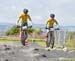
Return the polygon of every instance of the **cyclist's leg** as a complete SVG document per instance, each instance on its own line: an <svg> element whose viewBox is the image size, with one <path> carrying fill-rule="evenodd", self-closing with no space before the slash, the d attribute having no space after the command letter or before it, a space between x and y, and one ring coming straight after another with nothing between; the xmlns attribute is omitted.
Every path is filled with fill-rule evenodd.
<svg viewBox="0 0 75 61"><path fill-rule="evenodd" d="M51 34L51 48L55 47L54 46L54 31L52 31Z"/></svg>
<svg viewBox="0 0 75 61"><path fill-rule="evenodd" d="M21 22L21 26L19 30L20 30L19 33L20 31L20 35L19 36L21 40L22 36L22 28L23 24Z"/></svg>
<svg viewBox="0 0 75 61"><path fill-rule="evenodd" d="M23 41L25 41L25 45L28 45L28 33L26 29L25 31L25 37L24 35L25 40ZM27 21L25 24L24 22L24 26L27 26L28 27Z"/></svg>
<svg viewBox="0 0 75 61"><path fill-rule="evenodd" d="M48 51L50 51L50 47L51 39L51 32L49 30L48 35L48 37L46 43L46 47Z"/></svg>
<svg viewBox="0 0 75 61"><path fill-rule="evenodd" d="M48 34L49 30L47 28L46 37L46 47L48 47Z"/></svg>
<svg viewBox="0 0 75 61"><path fill-rule="evenodd" d="M49 31L48 30L47 35L46 46L46 47L50 47L51 39L51 32Z"/></svg>
<svg viewBox="0 0 75 61"><path fill-rule="evenodd" d="M54 40L53 41L53 37L52 32L54 31L49 31L48 36L48 41L47 39L48 45L48 47L52 46L50 47L54 46L52 45Z"/></svg>
<svg viewBox="0 0 75 61"><path fill-rule="evenodd" d="M48 37L49 41L49 46L50 48L52 37L52 31L50 31L49 34L49 39Z"/></svg>
<svg viewBox="0 0 75 61"><path fill-rule="evenodd" d="M22 27L26 25L25 23L21 23L20 33L20 37L22 45L25 45L25 38L24 33L25 33L22 29Z"/></svg>
<svg viewBox="0 0 75 61"><path fill-rule="evenodd" d="M25 45L24 36L24 32L22 30L22 34L21 41L22 45L26 46Z"/></svg>
<svg viewBox="0 0 75 61"><path fill-rule="evenodd" d="M25 44L27 47L28 43L28 33L29 32L25 31Z"/></svg>
<svg viewBox="0 0 75 61"><path fill-rule="evenodd" d="M24 23L21 23L21 35L23 31L22 28L24 25Z"/></svg>

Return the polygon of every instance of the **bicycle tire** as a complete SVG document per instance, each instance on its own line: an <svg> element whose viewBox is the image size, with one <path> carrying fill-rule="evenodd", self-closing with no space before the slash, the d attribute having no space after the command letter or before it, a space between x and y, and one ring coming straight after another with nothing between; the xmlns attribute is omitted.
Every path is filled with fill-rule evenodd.
<svg viewBox="0 0 75 61"><path fill-rule="evenodd" d="M22 45L26 46L25 45L25 41L27 38L27 31L22 31L22 35L21 40Z"/></svg>
<svg viewBox="0 0 75 61"><path fill-rule="evenodd" d="M48 33L48 37L46 43L46 47L50 47L50 44L52 49L54 46L54 32L53 31L49 31Z"/></svg>
<svg viewBox="0 0 75 61"><path fill-rule="evenodd" d="M55 47L54 46L54 31L52 31L51 34L51 42L50 45L51 43L51 48Z"/></svg>

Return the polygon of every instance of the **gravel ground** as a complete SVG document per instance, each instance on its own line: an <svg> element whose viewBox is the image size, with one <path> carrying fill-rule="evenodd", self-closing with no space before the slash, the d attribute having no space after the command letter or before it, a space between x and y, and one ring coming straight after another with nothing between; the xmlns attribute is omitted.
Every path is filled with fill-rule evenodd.
<svg viewBox="0 0 75 61"><path fill-rule="evenodd" d="M75 50L69 51L71 50L67 50L63 51L62 49L55 49L48 51L43 48L45 47L40 46L35 43L29 43L29 46L23 46L19 43L7 43L3 44L0 44L0 61L70 61L70 60L75 58ZM75 61L75 60L74 59L74 61Z"/></svg>

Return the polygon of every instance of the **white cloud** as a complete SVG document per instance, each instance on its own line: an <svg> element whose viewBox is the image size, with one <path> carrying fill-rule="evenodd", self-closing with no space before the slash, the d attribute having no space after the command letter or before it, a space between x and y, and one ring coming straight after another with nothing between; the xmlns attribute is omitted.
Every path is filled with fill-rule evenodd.
<svg viewBox="0 0 75 61"><path fill-rule="evenodd" d="M75 15L75 11L74 13L75 9L74 7L75 5L75 0L57 0L59 1L55 0L38 0L40 1L36 0L10 0L4 1L6 0L0 0L1 1L0 4L0 9L1 7L0 12L0 18L3 17L4 17L4 19L8 18L7 22L9 20L11 20L10 22L15 22L16 18L17 18L19 13L24 9L22 8L28 8L29 10L29 14L30 14L32 18L34 23L45 23L48 18L50 13L55 13L56 17L56 18L58 21L58 23L59 21L62 26L63 24L66 25L75 25L74 23L75 23L74 19ZM72 20L73 24L70 23ZM6 21L4 20L3 20L4 22ZM12 20L10 19L14 19Z"/></svg>
<svg viewBox="0 0 75 61"><path fill-rule="evenodd" d="M40 24L41 24L42 17L38 15L34 15L36 16L32 16L32 19L33 23Z"/></svg>
<svg viewBox="0 0 75 61"><path fill-rule="evenodd" d="M42 17L38 15L36 16L32 16L34 20L35 19L40 20L41 18Z"/></svg>
<svg viewBox="0 0 75 61"><path fill-rule="evenodd" d="M17 7L13 5L11 7L12 10L16 10Z"/></svg>

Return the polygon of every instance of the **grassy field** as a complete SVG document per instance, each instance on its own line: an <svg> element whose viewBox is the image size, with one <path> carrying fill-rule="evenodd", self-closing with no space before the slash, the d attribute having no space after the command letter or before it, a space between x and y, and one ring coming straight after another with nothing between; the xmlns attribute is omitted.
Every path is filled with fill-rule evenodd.
<svg viewBox="0 0 75 61"><path fill-rule="evenodd" d="M0 43L12 42L19 42L19 39L17 38L11 37L13 38L6 36L0 36Z"/></svg>
<svg viewBox="0 0 75 61"><path fill-rule="evenodd" d="M13 37L0 37L0 43L13 42L20 42L19 38ZM29 42L33 42L37 43L42 46L45 47L45 39L35 39L29 38L28 42L29 40ZM75 40L71 40L66 42L65 46L69 48L75 48Z"/></svg>
<svg viewBox="0 0 75 61"><path fill-rule="evenodd" d="M72 41L67 41L65 45L67 47L71 48L75 48L75 40L70 40Z"/></svg>

